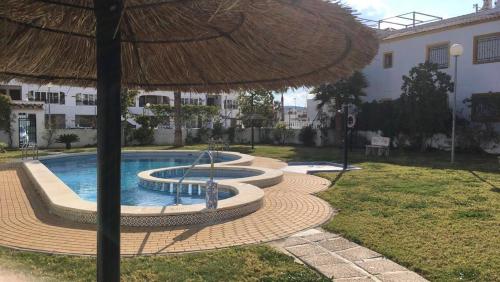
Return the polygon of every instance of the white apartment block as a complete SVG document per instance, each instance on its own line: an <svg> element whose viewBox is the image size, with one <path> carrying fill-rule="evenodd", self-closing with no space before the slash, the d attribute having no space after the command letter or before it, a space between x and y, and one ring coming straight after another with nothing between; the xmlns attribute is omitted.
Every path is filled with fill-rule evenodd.
<svg viewBox="0 0 500 282"><path fill-rule="evenodd" d="M495 108L494 104L500 99L500 5L492 6L491 1L485 1L485 6L478 12L398 30L388 31L381 31L381 39L379 52L370 65L363 70L370 85L366 90L367 96L366 101L393 99L399 98L401 94L402 76L408 74L411 68L426 61L437 63L442 71L454 77L455 60L450 55L450 46L454 44L461 44L464 48L464 54L458 58L458 73L457 106L459 113L466 118L478 121L485 121L500 122L500 108ZM473 97L472 112L462 101Z"/></svg>
<svg viewBox="0 0 500 282"><path fill-rule="evenodd" d="M39 85L18 83L12 80L11 82L0 86L0 94L5 94L10 96L13 102L28 104L32 102L42 102L45 115L44 124L48 124L47 120L51 119L54 126L59 129L66 128L96 128L97 108L96 104L97 98L96 89L64 86ZM220 114L219 118L225 127L235 126L237 122L238 108L237 101L238 93L220 94L216 94L182 93L182 98L181 100L183 104L195 104L217 106L220 110ZM133 114L142 115L140 114L151 115L152 111L147 109L146 105L167 104L173 106L174 100L174 92L158 91L156 92L141 92L135 99L134 105L128 109ZM195 124L187 124L188 127L195 127ZM169 127L174 125L166 124L165 127ZM130 123L134 124L134 120L129 120Z"/></svg>
<svg viewBox="0 0 500 282"><path fill-rule="evenodd" d="M374 101L391 100L399 98L402 92L403 75L408 75L410 69L419 64L428 61L439 64L441 70L451 75L453 80L455 66L454 58L450 56L450 47L454 44L461 44L464 48L464 54L458 58L458 75L457 106L459 115L474 121L500 122L500 76L500 5L497 1L495 8L490 1L485 1L483 8L474 13L447 19L442 19L423 24L417 20L412 24L401 29L378 29L380 36L380 47L378 53L371 63L363 71L369 83L369 87L365 91L368 95L363 99L368 102ZM313 120L318 116L317 102L313 100L308 100L308 119ZM472 108L468 107L463 101L472 98ZM324 108L324 112L331 115L330 109Z"/></svg>

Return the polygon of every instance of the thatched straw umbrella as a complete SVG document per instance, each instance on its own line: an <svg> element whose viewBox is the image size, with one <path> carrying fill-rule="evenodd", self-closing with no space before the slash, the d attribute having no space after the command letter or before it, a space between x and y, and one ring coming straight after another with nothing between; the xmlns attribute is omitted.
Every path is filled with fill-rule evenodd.
<svg viewBox="0 0 500 282"><path fill-rule="evenodd" d="M119 277L120 163L120 87L132 89L215 92L261 88L266 89L280 89L284 87L310 86L348 76L355 70L364 67L376 54L378 43L373 32L358 22L348 9L338 4L319 0L92 0L0 0L0 80L16 79L23 82L42 83L97 87L98 103L98 281L116 281Z"/></svg>

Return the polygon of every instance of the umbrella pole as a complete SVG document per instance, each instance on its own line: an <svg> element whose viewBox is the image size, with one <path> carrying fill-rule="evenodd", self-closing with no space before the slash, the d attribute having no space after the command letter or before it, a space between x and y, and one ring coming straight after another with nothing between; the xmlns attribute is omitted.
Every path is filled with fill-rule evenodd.
<svg viewBox="0 0 500 282"><path fill-rule="evenodd" d="M97 281L115 282L120 280L120 172L121 150L121 120L120 105L121 83L121 51L119 23L123 7L122 0L94 0L96 23L96 39L97 85L98 100L97 111L98 116L97 123L97 174L98 178L97 215L98 228L97 233Z"/></svg>

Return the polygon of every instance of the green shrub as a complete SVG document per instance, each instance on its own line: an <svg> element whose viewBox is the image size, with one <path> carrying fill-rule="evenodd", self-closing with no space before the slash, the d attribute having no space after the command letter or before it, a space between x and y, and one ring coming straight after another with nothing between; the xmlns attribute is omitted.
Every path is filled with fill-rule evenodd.
<svg viewBox="0 0 500 282"><path fill-rule="evenodd" d="M273 129L271 128L260 128L258 129L259 139L259 143L262 144L273 144L274 141L272 137L273 131Z"/></svg>
<svg viewBox="0 0 500 282"><path fill-rule="evenodd" d="M4 131L8 134L9 138L9 145L12 145L12 129L11 124L12 118L11 101L10 97L6 95L0 94L0 131Z"/></svg>
<svg viewBox="0 0 500 282"><path fill-rule="evenodd" d="M225 131L222 122L218 121L216 121L215 123L214 121L213 128L211 133L211 137L215 139L219 139L223 137Z"/></svg>
<svg viewBox="0 0 500 282"><path fill-rule="evenodd" d="M66 145L66 149L71 149L71 144L76 142L80 141L80 138L75 134L62 134L56 139L56 143L62 143Z"/></svg>
<svg viewBox="0 0 500 282"><path fill-rule="evenodd" d="M303 128L301 130L299 134L299 140L306 146L311 147L316 145L315 142L316 135L317 133L315 129L310 125Z"/></svg>
<svg viewBox="0 0 500 282"><path fill-rule="evenodd" d="M188 130L186 135L186 139L185 141L187 145L192 145L196 143L194 143L195 139L195 135L194 137L191 131L192 130Z"/></svg>
<svg viewBox="0 0 500 282"><path fill-rule="evenodd" d="M289 128L288 127L284 122L279 122L274 129L273 133L275 141L279 144L281 145L285 145L287 143L288 139L292 137L293 135L293 130Z"/></svg>
<svg viewBox="0 0 500 282"><path fill-rule="evenodd" d="M137 141L140 145L148 145L153 143L154 141L154 131L153 129L148 127L143 126L139 128L132 131L132 139Z"/></svg>
<svg viewBox="0 0 500 282"><path fill-rule="evenodd" d="M154 128L158 125L160 121L158 117L150 116L143 116L139 115L135 117L135 120L141 127L132 131L132 139L137 141L141 145L148 145L154 143Z"/></svg>
<svg viewBox="0 0 500 282"><path fill-rule="evenodd" d="M232 126L228 128L227 128L226 132L228 139L230 143L234 143L235 141L236 131L236 127Z"/></svg>
<svg viewBox="0 0 500 282"><path fill-rule="evenodd" d="M8 147L6 143L0 142L0 153L5 153L6 151L5 149Z"/></svg>

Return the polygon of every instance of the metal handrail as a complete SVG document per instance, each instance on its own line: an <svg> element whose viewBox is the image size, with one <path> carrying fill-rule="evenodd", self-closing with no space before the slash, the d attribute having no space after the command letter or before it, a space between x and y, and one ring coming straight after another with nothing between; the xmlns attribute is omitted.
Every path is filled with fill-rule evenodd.
<svg viewBox="0 0 500 282"><path fill-rule="evenodd" d="M213 182L214 174L214 159L211 151L209 150L205 150L207 151L203 151L193 163L185 172L177 184L176 193L176 205L180 205L180 191L182 187L182 183L189 174L199 163L202 158L205 154L208 154L211 163L210 174L210 181Z"/></svg>
<svg viewBox="0 0 500 282"><path fill-rule="evenodd" d="M25 142L27 143L23 143L22 148L21 146L22 159L27 159L29 156L29 152L31 148L32 157L34 160L39 158L39 152L37 144L35 143Z"/></svg>

